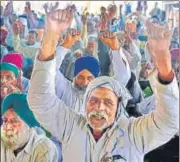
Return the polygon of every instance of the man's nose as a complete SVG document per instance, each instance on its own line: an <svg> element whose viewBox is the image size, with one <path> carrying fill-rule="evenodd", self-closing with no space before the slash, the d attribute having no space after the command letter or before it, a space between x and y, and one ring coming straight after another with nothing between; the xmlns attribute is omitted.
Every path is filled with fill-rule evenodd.
<svg viewBox="0 0 180 162"><path fill-rule="evenodd" d="M84 79L83 81L83 85L87 85L86 86L89 84L89 80L88 79Z"/></svg>
<svg viewBox="0 0 180 162"><path fill-rule="evenodd" d="M105 110L105 106L103 102L100 102L98 107L99 111L104 111Z"/></svg>
<svg viewBox="0 0 180 162"><path fill-rule="evenodd" d="M4 127L6 131L11 130L12 130L13 127L11 123L9 122L7 123L6 123Z"/></svg>

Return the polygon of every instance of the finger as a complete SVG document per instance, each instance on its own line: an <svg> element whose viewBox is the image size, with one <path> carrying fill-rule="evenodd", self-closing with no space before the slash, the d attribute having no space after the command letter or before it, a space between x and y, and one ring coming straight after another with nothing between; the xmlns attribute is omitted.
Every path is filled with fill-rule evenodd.
<svg viewBox="0 0 180 162"><path fill-rule="evenodd" d="M58 20L59 15L58 11L54 11L52 12L48 12L48 17L49 17L53 20Z"/></svg>
<svg viewBox="0 0 180 162"><path fill-rule="evenodd" d="M81 35L76 35L76 40L75 38L76 41L81 40Z"/></svg>
<svg viewBox="0 0 180 162"><path fill-rule="evenodd" d="M107 38L108 34L107 32L104 32L103 37L106 38Z"/></svg>
<svg viewBox="0 0 180 162"><path fill-rule="evenodd" d="M69 24L71 24L73 17L73 13L71 9L69 10L68 11L66 22Z"/></svg>
<svg viewBox="0 0 180 162"><path fill-rule="evenodd" d="M108 32L108 36L106 37L111 38L111 34L112 33Z"/></svg>
<svg viewBox="0 0 180 162"><path fill-rule="evenodd" d="M115 37L117 38L116 34L114 33L112 33L112 38L116 38Z"/></svg>
<svg viewBox="0 0 180 162"><path fill-rule="evenodd" d="M67 14L66 10L62 10L62 15L61 20L64 21L66 20L66 14Z"/></svg>
<svg viewBox="0 0 180 162"><path fill-rule="evenodd" d="M82 33L79 31L77 31L77 35L80 35Z"/></svg>
<svg viewBox="0 0 180 162"><path fill-rule="evenodd" d="M74 35L74 29L72 27L71 31L71 35Z"/></svg>
<svg viewBox="0 0 180 162"><path fill-rule="evenodd" d="M71 9L67 9L66 21L67 21L72 17L72 13Z"/></svg>
<svg viewBox="0 0 180 162"><path fill-rule="evenodd" d="M77 32L76 29L73 29L73 31L72 35L75 36L76 36Z"/></svg>
<svg viewBox="0 0 180 162"><path fill-rule="evenodd" d="M66 35L66 38L64 39L69 40L73 37L72 36L70 32L69 31Z"/></svg>
<svg viewBox="0 0 180 162"><path fill-rule="evenodd" d="M68 34L72 35L72 30L74 29L71 28L67 30L69 31L66 33L70 33Z"/></svg>

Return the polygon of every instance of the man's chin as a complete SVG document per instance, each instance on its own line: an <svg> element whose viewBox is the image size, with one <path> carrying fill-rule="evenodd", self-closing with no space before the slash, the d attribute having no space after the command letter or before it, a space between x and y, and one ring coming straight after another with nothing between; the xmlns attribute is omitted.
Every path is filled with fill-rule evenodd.
<svg viewBox="0 0 180 162"><path fill-rule="evenodd" d="M92 118L89 122L90 126L93 130L102 131L108 127L106 121L105 122L102 118L102 120L94 119L92 121Z"/></svg>
<svg viewBox="0 0 180 162"><path fill-rule="evenodd" d="M81 86L75 85L78 90L84 92L86 91L87 86Z"/></svg>

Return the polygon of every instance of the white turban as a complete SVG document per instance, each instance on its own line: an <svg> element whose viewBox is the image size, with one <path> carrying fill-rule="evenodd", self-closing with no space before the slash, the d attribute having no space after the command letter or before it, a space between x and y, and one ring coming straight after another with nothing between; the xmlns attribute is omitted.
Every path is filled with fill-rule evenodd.
<svg viewBox="0 0 180 162"><path fill-rule="evenodd" d="M102 76L100 77L99 77L90 82L86 90L86 92L84 96L83 105L84 109L86 108L86 104L88 99L91 94L91 93L94 89L102 87L107 88L113 91L117 96L120 100L119 99L118 109L117 107L116 121L118 121L121 115L122 116L128 116L126 112L125 113L125 108L128 102L128 100L132 99L132 97L129 92L124 86L119 84L120 83L111 77L103 76Z"/></svg>

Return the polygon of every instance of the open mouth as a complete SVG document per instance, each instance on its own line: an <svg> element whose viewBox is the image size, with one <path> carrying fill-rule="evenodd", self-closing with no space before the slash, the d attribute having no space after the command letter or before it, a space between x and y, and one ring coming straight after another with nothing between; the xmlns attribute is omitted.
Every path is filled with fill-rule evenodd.
<svg viewBox="0 0 180 162"><path fill-rule="evenodd" d="M98 120L104 120L106 119L102 116L98 115L93 115L90 117Z"/></svg>

